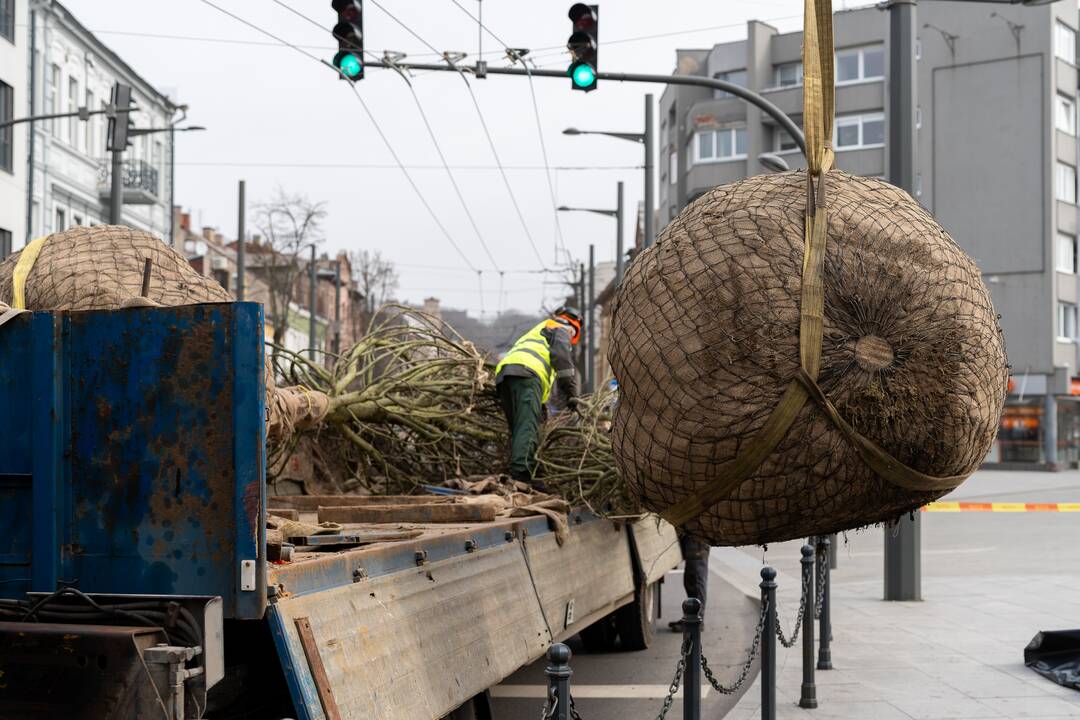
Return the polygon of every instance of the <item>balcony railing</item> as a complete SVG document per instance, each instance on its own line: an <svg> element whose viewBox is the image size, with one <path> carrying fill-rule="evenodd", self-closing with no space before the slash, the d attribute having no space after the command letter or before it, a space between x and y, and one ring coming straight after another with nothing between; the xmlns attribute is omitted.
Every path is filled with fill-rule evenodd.
<svg viewBox="0 0 1080 720"><path fill-rule="evenodd" d="M122 162L122 180L124 192L124 204L147 204L156 202L159 196L160 184L158 169L143 161L129 159ZM111 186L111 164L108 160L104 160L99 167L99 184L100 194L104 197L108 197Z"/></svg>

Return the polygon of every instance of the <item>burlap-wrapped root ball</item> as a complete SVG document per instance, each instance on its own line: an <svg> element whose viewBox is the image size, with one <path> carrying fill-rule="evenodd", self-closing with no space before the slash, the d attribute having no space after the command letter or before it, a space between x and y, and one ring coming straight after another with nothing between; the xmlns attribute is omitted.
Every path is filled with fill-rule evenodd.
<svg viewBox="0 0 1080 720"><path fill-rule="evenodd" d="M96 310L122 308L140 296L145 260L151 259L149 299L160 305L172 306L205 302L226 302L232 300L230 294L216 281L200 274L191 267L184 256L150 233L124 226L100 225L91 227L76 227L47 236L25 280L25 308L32 310ZM0 262L0 302L11 304L13 300L12 275L21 255L22 250Z"/></svg>
<svg viewBox="0 0 1080 720"><path fill-rule="evenodd" d="M806 196L804 171L754 177L715 189L688 206L629 268L615 305L609 358L621 391L612 434L616 461L629 490L650 510L662 512L694 490L718 479L717 466L733 459L763 425L799 369L799 330ZM825 304L820 387L854 429L911 468L934 477L966 476L977 468L993 442L1005 398L1008 372L1002 333L978 268L923 208L904 192L882 181L834 171L828 174L828 232L824 271ZM947 491L909 491L877 476L811 397L774 451L723 499L686 524L687 531L717 546L764 543L839 531L897 518Z"/></svg>

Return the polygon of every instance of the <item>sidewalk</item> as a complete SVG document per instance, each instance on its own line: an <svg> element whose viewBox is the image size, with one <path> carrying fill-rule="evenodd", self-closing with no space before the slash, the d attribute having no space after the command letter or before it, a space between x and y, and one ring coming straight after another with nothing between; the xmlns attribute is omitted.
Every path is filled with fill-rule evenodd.
<svg viewBox="0 0 1080 720"><path fill-rule="evenodd" d="M833 671L816 671L818 709L804 710L797 706L801 683L801 642L788 651L778 645L777 717L828 720L972 720L1011 718L1080 718L1080 692L1056 685L1023 666L1023 648L1037 631L1080 627L1080 578L1075 553L1080 544L1080 523L1075 515L1048 513L923 513L923 602L882 602L882 530L868 530L840 540L839 567L832 575ZM976 475L949 499L1031 502L1075 501L1080 493L1080 472L1054 474L987 472ZM782 626L789 632L798 607L800 542L770 545L764 559L780 572L779 606ZM716 549L714 567L745 592L754 592L763 555L761 549ZM759 680L726 717L730 720L749 720L761 717Z"/></svg>

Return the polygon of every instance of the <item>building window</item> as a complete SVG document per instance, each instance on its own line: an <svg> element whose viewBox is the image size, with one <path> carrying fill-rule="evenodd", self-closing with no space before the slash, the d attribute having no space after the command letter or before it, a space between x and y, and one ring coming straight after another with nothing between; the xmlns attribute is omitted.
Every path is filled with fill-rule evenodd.
<svg viewBox="0 0 1080 720"><path fill-rule="evenodd" d="M801 62L791 62L774 66L775 77L774 82L776 87L788 87L801 85L803 81L803 66Z"/></svg>
<svg viewBox="0 0 1080 720"><path fill-rule="evenodd" d="M1055 196L1057 200L1069 203L1076 204L1077 180L1075 167L1061 162L1057 162L1055 170Z"/></svg>
<svg viewBox="0 0 1080 720"><path fill-rule="evenodd" d="M1062 302L1058 302L1058 339L1064 341L1071 341L1075 340L1077 332L1077 305L1072 303Z"/></svg>
<svg viewBox="0 0 1080 720"><path fill-rule="evenodd" d="M866 47L843 50L836 53L836 83L849 83L880 79L884 78L884 50L882 45L875 45Z"/></svg>
<svg viewBox="0 0 1080 720"><path fill-rule="evenodd" d="M13 126L8 126L0 130L0 169L13 173ZM13 88L0 81L0 121L9 121L13 119L14 105Z"/></svg>
<svg viewBox="0 0 1080 720"><path fill-rule="evenodd" d="M69 77L68 97L67 104L68 102L67 112L74 112L78 110L80 98L78 80L73 77ZM75 116L68 119L68 142L74 148L78 149L79 127L79 119Z"/></svg>
<svg viewBox="0 0 1080 720"><path fill-rule="evenodd" d="M59 232L64 230L67 228L66 213L64 209L60 207L55 207L55 216L53 232Z"/></svg>
<svg viewBox="0 0 1080 720"><path fill-rule="evenodd" d="M1056 57L1071 64L1076 64L1076 31L1058 19L1055 24L1054 48Z"/></svg>
<svg viewBox="0 0 1080 720"><path fill-rule="evenodd" d="M57 113L57 90L60 80L60 66L53 64L46 69L46 82L44 104L44 114L48 115ZM55 119L47 120L49 132L56 136L57 130L57 124Z"/></svg>
<svg viewBox="0 0 1080 720"><path fill-rule="evenodd" d="M774 140L773 147L773 152L780 153L799 151L798 145L792 136L787 131L782 128L775 128L773 135Z"/></svg>
<svg viewBox="0 0 1080 720"><path fill-rule="evenodd" d="M161 167L163 151L163 144L159 141L154 141L152 148L152 167L157 171L161 171Z"/></svg>
<svg viewBox="0 0 1080 720"><path fill-rule="evenodd" d="M835 146L837 150L849 150L867 148L880 147L884 145L884 113L875 113L871 114L847 116L835 118Z"/></svg>
<svg viewBox="0 0 1080 720"><path fill-rule="evenodd" d="M12 248L12 233L8 230L0 228L0 260L11 254Z"/></svg>
<svg viewBox="0 0 1080 720"><path fill-rule="evenodd" d="M678 160L677 152L675 150L671 150L669 154L669 182L673 185L677 184Z"/></svg>
<svg viewBox="0 0 1080 720"><path fill-rule="evenodd" d="M747 152L747 134L745 125L717 130L707 130L695 132L695 163L745 159Z"/></svg>
<svg viewBox="0 0 1080 720"><path fill-rule="evenodd" d="M1077 269L1077 240L1076 236L1065 233L1057 232L1057 255L1055 265L1057 271L1071 274L1075 274Z"/></svg>
<svg viewBox="0 0 1080 720"><path fill-rule="evenodd" d="M722 80L744 88L747 87L747 71L743 69L716 73L712 76L716 79ZM734 97L731 93L717 90L715 97L719 98Z"/></svg>
<svg viewBox="0 0 1080 720"><path fill-rule="evenodd" d="M1060 94L1056 96L1055 111L1055 125L1057 129L1070 135L1076 135L1076 105L1074 100L1070 97Z"/></svg>
<svg viewBox="0 0 1080 720"><path fill-rule="evenodd" d="M0 34L13 44L15 41L15 0L0 0Z"/></svg>

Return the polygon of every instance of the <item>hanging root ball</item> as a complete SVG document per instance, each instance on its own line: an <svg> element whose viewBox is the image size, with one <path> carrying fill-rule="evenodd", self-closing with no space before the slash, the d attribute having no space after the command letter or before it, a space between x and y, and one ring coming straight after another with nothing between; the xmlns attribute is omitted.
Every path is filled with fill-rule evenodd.
<svg viewBox="0 0 1080 720"><path fill-rule="evenodd" d="M615 302L610 361L621 391L612 433L615 458L630 493L653 511L662 512L694 490L723 479L721 464L731 461L765 423L799 368L799 331L806 196L805 172L758 176L714 189L685 209L631 265ZM885 182L835 171L828 174L828 235L824 272L825 302L820 387L854 429L909 467L934 477L967 476L978 467L993 443L1005 397L1008 373L1002 333L978 268L920 205L904 192ZM686 524L687 531L717 546L765 543L839 531L893 519L947 492L905 489L877 476L812 398L807 401L775 450L723 499Z"/></svg>

